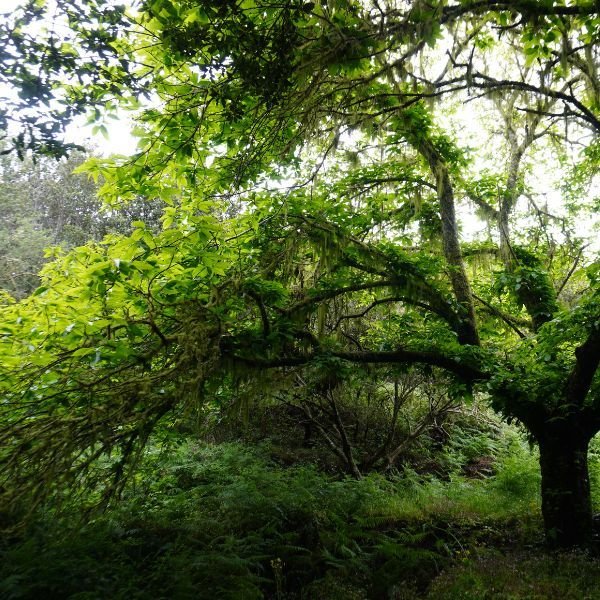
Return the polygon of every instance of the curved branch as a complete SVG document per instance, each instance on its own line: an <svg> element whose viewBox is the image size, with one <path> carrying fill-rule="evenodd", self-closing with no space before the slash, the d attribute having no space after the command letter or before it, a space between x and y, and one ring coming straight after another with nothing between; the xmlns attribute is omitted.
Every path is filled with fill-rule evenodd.
<svg viewBox="0 0 600 600"><path fill-rule="evenodd" d="M336 351L328 353L327 356L344 360L355 363L372 364L420 364L438 367L454 374L466 382L486 381L490 376L478 367L463 362L458 358L452 358L438 352L399 349L394 351L362 351L348 352ZM318 358L322 358L324 354L313 353L268 359L238 356L234 355L227 357L251 367L262 369L288 367L297 367L305 365Z"/></svg>
<svg viewBox="0 0 600 600"><path fill-rule="evenodd" d="M501 0L481 0L468 3L462 3L444 7L442 11L441 22L444 23L452 22L466 14L481 14L493 11L504 11L517 12L523 17L521 21L528 18L550 15L559 16L593 15L598 13L597 4L591 2L585 6L577 5L573 6L555 5L549 5L545 3L522 0L517 2Z"/></svg>
<svg viewBox="0 0 600 600"><path fill-rule="evenodd" d="M392 279L374 281L327 290L305 297L293 305L285 309L283 313L288 315L301 310L321 301L331 299L344 294L354 292L385 287L393 287L398 285L398 282Z"/></svg>
<svg viewBox="0 0 600 600"><path fill-rule="evenodd" d="M455 296L461 310L459 332L459 341L464 344L479 345L480 343L470 285L465 268L460 245L455 211L454 194L447 165L440 153L431 140L410 131L411 142L427 162L436 181L442 226L442 233L444 253L450 267L450 279Z"/></svg>
<svg viewBox="0 0 600 600"><path fill-rule="evenodd" d="M454 310L446 297L433 285L427 281L426 276L407 258L397 257L396 261L384 252L344 232L338 227L329 223L319 223L310 215L295 215L291 218L298 218L311 227L308 234L315 229L331 234L335 233L337 237L350 243L363 260L360 260L344 246L338 243L338 249L341 255L342 264L373 275L384 277L394 274L394 279L384 279L389 283L370 284L366 287L356 288L342 288L306 298L295 306L287 310L288 314L298 308L302 308L312 303L337 296L350 291L357 291L371 287L391 287L403 290L412 296L411 302L433 312L444 319L460 339L470 340L473 338L464 335L465 329L464 319ZM380 264L373 265L373 261ZM406 301L410 300L406 295Z"/></svg>
<svg viewBox="0 0 600 600"><path fill-rule="evenodd" d="M472 73L472 85L481 89L507 89L532 92L553 99L562 101L577 108L579 112L577 115L593 127L596 131L600 131L600 119L580 101L571 94L555 90L542 86L537 86L523 81L505 80L498 80L481 73Z"/></svg>
<svg viewBox="0 0 600 600"><path fill-rule="evenodd" d="M506 323L509 327L515 331L521 339L524 339L526 336L518 329L514 323L514 318L509 315L507 315L487 302L481 298L474 294L473 293L473 297L479 302L485 306L492 315L496 316ZM531 326L531 323L526 322L523 324Z"/></svg>
<svg viewBox="0 0 600 600"><path fill-rule="evenodd" d="M575 271L579 263L584 251L587 246L587 244L581 248L576 256L572 265L564 279L559 286L556 292L557 298L562 292Z"/></svg>
<svg viewBox="0 0 600 600"><path fill-rule="evenodd" d="M261 297L257 294L253 292L247 292L250 297L256 302L259 309L263 326L263 333L264 337L268 336L270 332L270 324L267 313L266 308L263 302Z"/></svg>
<svg viewBox="0 0 600 600"><path fill-rule="evenodd" d="M443 314L435 308L423 302L418 301L405 296L394 296L380 299L374 301L360 312L351 314L343 315L340 317L332 329L333 332L338 328L342 321L346 319L354 319L363 317L374 308L383 304L395 302L403 302L422 308L439 316L446 320L447 315Z"/></svg>
<svg viewBox="0 0 600 600"><path fill-rule="evenodd" d="M469 199L478 207L483 211L486 217L492 221L498 220L499 212L484 200L480 197L473 193L467 190L466 194Z"/></svg>

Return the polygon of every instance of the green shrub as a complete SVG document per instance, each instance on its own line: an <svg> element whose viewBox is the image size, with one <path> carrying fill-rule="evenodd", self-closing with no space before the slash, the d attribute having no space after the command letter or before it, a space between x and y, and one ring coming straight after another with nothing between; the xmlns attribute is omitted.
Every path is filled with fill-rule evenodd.
<svg viewBox="0 0 600 600"><path fill-rule="evenodd" d="M423 594L431 580L467 548L514 535L516 521L525 523L538 515L534 456L522 443L497 462L497 474L487 479L467 479L456 475L446 482L410 471L391 479L375 474L360 480L331 478L311 466L282 467L271 461L269 447L248 448L239 444L203 445L187 443L173 447L169 453L149 451L141 470L118 506L80 527L81 509L74 506L71 514L59 516L48 508L21 538L4 545L0 570L0 597L18 599L51 598L240 598L383 598L410 589Z"/></svg>

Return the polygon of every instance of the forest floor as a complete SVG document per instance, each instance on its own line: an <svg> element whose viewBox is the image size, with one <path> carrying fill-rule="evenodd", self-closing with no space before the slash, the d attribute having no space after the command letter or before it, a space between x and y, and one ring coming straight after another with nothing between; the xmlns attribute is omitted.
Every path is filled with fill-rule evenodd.
<svg viewBox="0 0 600 600"><path fill-rule="evenodd" d="M600 559L584 552L554 553L545 551L539 514L538 481L535 453L525 449L507 455L492 476L477 479L458 474L444 481L408 471L392 479L373 474L359 481L332 477L310 465L281 465L268 450L236 444L198 445L185 443L168 454L151 455L119 504L101 514L84 510L93 497L71 497L59 513L56 508L44 510L28 529L4 538L0 571L0 598L13 599L240 599L308 600L415 599L600 599Z"/></svg>

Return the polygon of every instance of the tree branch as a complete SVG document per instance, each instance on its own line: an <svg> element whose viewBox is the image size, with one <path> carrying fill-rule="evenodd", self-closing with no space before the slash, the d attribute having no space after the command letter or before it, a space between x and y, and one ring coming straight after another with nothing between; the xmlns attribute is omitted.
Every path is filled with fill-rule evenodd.
<svg viewBox="0 0 600 600"><path fill-rule="evenodd" d="M569 403L578 405L582 404L590 388L595 374L600 363L600 328L596 327L592 332L584 343L575 350L576 363L566 383L566 397Z"/></svg>
<svg viewBox="0 0 600 600"><path fill-rule="evenodd" d="M332 329L333 331L337 329L343 320L350 319L360 318L364 316L374 308L383 304L395 302L404 302L408 304L422 308L439 316L446 320L448 315L442 313L426 303L415 300L405 296L394 296L380 299L374 301L366 307L360 312L351 314L343 315L339 318L335 325Z"/></svg>
<svg viewBox="0 0 600 600"><path fill-rule="evenodd" d="M356 363L369 364L420 364L438 367L454 374L466 382L484 381L489 379L489 375L476 366L463 363L459 357L453 358L435 351L423 351L400 349L395 351L363 351L349 352L335 351L324 354L314 353L268 359L235 355L230 356L231 360L259 369L303 366L321 357L327 356ZM224 347L222 354L227 357L227 351Z"/></svg>
<svg viewBox="0 0 600 600"><path fill-rule="evenodd" d="M487 308L491 314L498 317L508 325L512 329L518 334L521 339L524 339L526 336L518 329L514 323L514 317L507 315L487 302L481 298L474 294L473 293L473 297ZM531 326L531 323L527 321L521 322L527 326Z"/></svg>
<svg viewBox="0 0 600 600"><path fill-rule="evenodd" d="M268 336L270 332L270 325L266 308L262 300L259 295L253 292L247 291L248 295L257 303L260 313L263 326L263 333L264 337Z"/></svg>

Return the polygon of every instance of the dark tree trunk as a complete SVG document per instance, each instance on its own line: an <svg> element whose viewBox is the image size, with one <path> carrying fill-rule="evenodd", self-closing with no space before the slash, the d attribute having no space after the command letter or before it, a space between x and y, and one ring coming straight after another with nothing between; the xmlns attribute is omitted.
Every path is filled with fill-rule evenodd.
<svg viewBox="0 0 600 600"><path fill-rule="evenodd" d="M561 417L551 415L529 421L528 426L539 443L542 480L542 508L547 539L552 544L559 547L588 546L592 540L592 513L588 467L588 446L591 439L600 429L600 416L593 402L584 407L585 400L600 363L600 328L594 328L583 344L575 350L576 362L566 382L563 406L571 408L570 413Z"/></svg>
<svg viewBox="0 0 600 600"><path fill-rule="evenodd" d="M588 468L588 448L590 436L577 428L557 427L547 426L538 436L542 482L542 511L547 542L552 546L559 548L582 547L589 546L592 539L592 509Z"/></svg>

